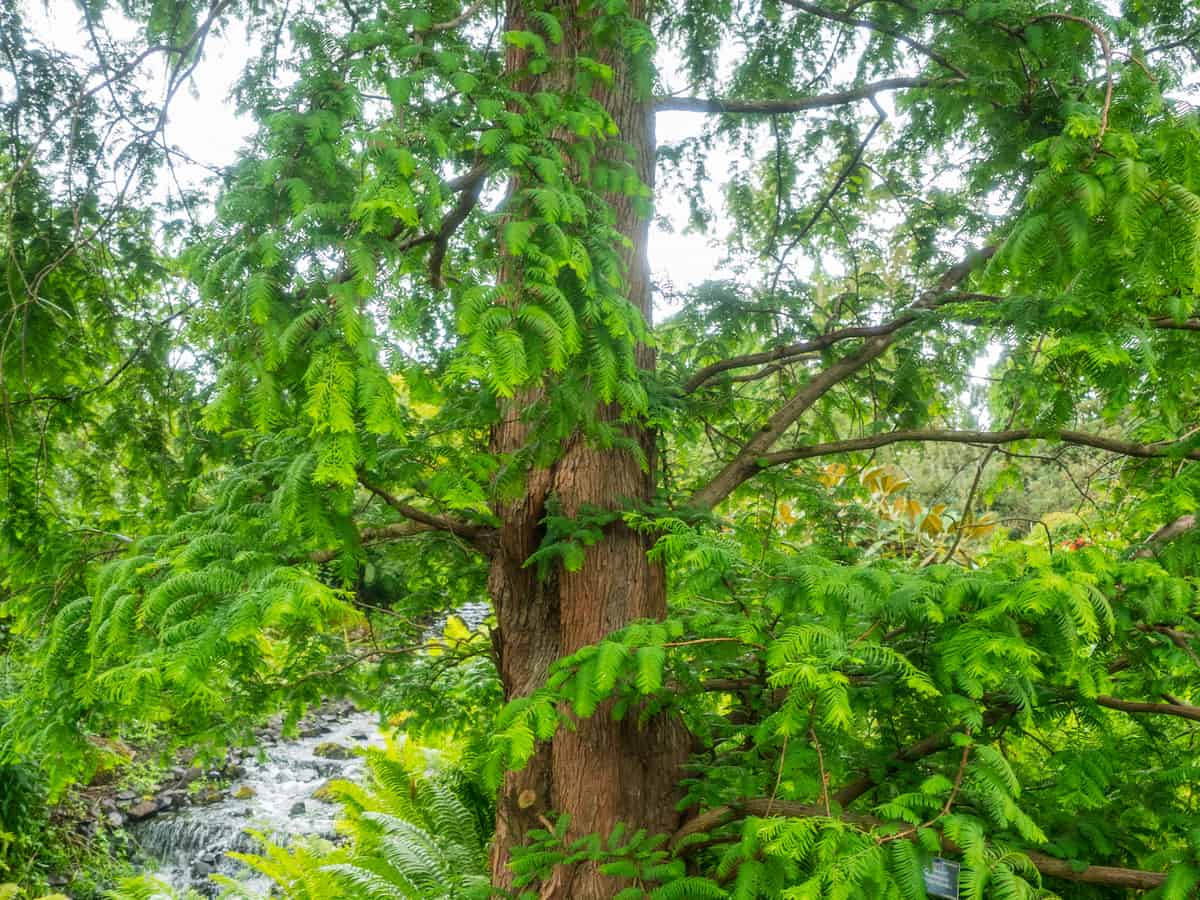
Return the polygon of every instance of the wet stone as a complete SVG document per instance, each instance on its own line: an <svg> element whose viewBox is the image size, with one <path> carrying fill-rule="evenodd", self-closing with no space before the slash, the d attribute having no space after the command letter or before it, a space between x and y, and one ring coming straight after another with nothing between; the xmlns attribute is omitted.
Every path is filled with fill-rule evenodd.
<svg viewBox="0 0 1200 900"><path fill-rule="evenodd" d="M145 800L133 806L128 811L129 817L135 821L147 818L153 815L159 811L159 804L154 800Z"/></svg>
<svg viewBox="0 0 1200 900"><path fill-rule="evenodd" d="M298 835L335 835L336 806L315 799L312 792L325 778L360 779L364 764L353 748L382 744L382 738L374 732L377 716L348 709L345 715L314 716L304 722L305 727L329 725L329 732L309 739L285 739L266 728L263 742L276 741L239 755L238 762L245 773L234 777L229 788L223 792L208 784L193 784L189 800L138 823L128 819L126 827L147 858L146 869L183 896L189 889L204 897L215 896L220 890L210 876L220 874L245 882L250 896L267 896L270 886L265 879L228 856L228 852L261 853L262 847L245 829L252 828L283 844ZM315 744L328 744L338 758L314 758ZM227 779L233 763L232 754L221 761ZM356 740L355 734L370 735L367 742ZM209 791L211 803L200 800ZM196 865L203 861L212 871Z"/></svg>
<svg viewBox="0 0 1200 900"><path fill-rule="evenodd" d="M319 744L314 748L313 753L315 756L327 759L340 760L345 760L353 758L354 754L352 749L332 741Z"/></svg>

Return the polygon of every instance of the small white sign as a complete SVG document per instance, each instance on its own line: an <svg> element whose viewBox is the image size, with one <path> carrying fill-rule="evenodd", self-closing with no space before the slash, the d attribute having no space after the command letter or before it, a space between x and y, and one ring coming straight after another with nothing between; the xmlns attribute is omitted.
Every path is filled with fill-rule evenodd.
<svg viewBox="0 0 1200 900"><path fill-rule="evenodd" d="M947 900L959 900L958 880L960 868L959 864L939 857L935 857L928 868L923 871L926 892L931 897L947 898Z"/></svg>

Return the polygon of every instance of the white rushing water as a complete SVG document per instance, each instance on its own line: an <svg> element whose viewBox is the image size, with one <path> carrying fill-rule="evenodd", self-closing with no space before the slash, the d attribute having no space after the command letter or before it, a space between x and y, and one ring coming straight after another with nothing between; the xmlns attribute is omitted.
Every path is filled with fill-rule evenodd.
<svg viewBox="0 0 1200 900"><path fill-rule="evenodd" d="M247 833L248 828L271 835L276 842L284 842L299 834L333 838L337 806L314 798L313 794L330 779L358 779L364 770L361 757L352 754L349 759L330 759L313 752L323 744L335 744L348 750L385 744L375 714L355 711L319 712L302 723L302 737L292 739L265 738L257 756L252 754L243 760L244 776L233 781L228 796L217 802L160 814L132 828L132 834L146 856L157 863L147 870L180 892L188 888L213 897L218 889L208 876L218 873L242 880L265 896L269 885L236 860L227 857L228 851L259 852L262 846Z"/></svg>
<svg viewBox="0 0 1200 900"><path fill-rule="evenodd" d="M207 896L216 896L220 889L209 877L217 873L237 879L262 896L269 894L270 882L227 855L229 851L257 853L262 847L247 830L262 832L281 844L301 834L334 839L337 805L314 798L314 793L331 779L359 780L364 769L361 757L351 751L345 759L334 759L314 752L324 744L335 745L348 751L386 744L376 714L334 704L316 711L301 723L299 738L284 739L269 731L263 738L257 754L249 753L242 761L243 775L232 782L225 797L217 802L162 813L131 827L133 837L151 863L146 870L181 893L189 888ZM477 629L491 610L487 602L468 602L454 612L471 630ZM432 621L424 639L434 640L446 627L446 615Z"/></svg>

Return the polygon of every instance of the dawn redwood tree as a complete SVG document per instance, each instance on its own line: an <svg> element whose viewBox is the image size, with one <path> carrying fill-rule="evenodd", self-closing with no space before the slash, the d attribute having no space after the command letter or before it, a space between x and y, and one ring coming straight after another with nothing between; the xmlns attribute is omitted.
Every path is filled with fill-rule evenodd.
<svg viewBox="0 0 1200 900"><path fill-rule="evenodd" d="M1197 489L1196 289L1200 281L1200 126L1190 102L1200 21L1188 4L981 2L680 2L339 3L129 2L119 8L146 27L143 41L118 43L101 27L104 4L82 5L96 63L61 94L51 88L54 64L11 11L4 22L13 97L6 96L7 334L4 350L7 468L7 607L35 660L10 730L24 752L132 717L169 718L189 739L229 728L230 712L303 705L334 689L386 693L432 612L486 592L495 612L491 654L507 706L492 717L499 794L491 874L501 888L531 870L508 865L520 845L557 846L623 825L669 836L697 880L676 891L837 886L869 896L920 896L919 865L931 852L962 853L976 885L1019 897L1040 874L1070 884L1147 888L1194 883L1178 755L1145 796L1170 812L1122 837L1105 830L1104 790L1122 782L1115 740L1179 749L1198 711L1192 537ZM237 18L263 43L235 94L260 127L235 165L217 175L213 223L183 194L155 216L196 215L141 283L122 271L136 180L186 158L163 138L169 108L117 89L164 65L167 102L188 80L205 44ZM1063 462L1070 447L1119 477L1080 489L1096 525L1075 557L1036 534L986 563L986 486L1013 452ZM647 236L656 197L686 196L695 225L722 228L731 279L675 297L676 314L655 324ZM968 487L939 510L921 508L910 540L879 536L862 518L897 509L898 488L870 465L881 448L933 442L970 448ZM124 502L106 487L103 526L89 525L76 487L96 440L91 425L161 391L156 443L171 467L104 477L139 485ZM668 878L564 851L536 874L540 898L599 898ZM124 298L149 295L150 319L84 287L66 266L113 273L109 289ZM656 115L707 116L702 136L655 147ZM725 153L725 218L713 221L704 190L713 152ZM111 348L80 361L23 350L65 340ZM1099 725L1107 713L1176 723L1150 734ZM1016 798L1038 776L1048 780L1040 827ZM116 188L98 172L114 157L133 174ZM1083 836L1062 809L1096 814ZM845 812L869 795L876 813ZM202 402L202 422L176 413ZM62 125L86 120L85 141Z"/></svg>

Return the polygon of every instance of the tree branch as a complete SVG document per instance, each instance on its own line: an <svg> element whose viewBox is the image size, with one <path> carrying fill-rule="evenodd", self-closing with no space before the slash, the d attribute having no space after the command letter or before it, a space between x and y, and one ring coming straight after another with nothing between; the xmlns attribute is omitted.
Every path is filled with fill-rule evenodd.
<svg viewBox="0 0 1200 900"><path fill-rule="evenodd" d="M1200 331L1200 318L1191 318L1182 320L1178 320L1165 316L1160 317L1154 317L1149 320L1151 325L1156 328L1167 329L1195 331Z"/></svg>
<svg viewBox="0 0 1200 900"><path fill-rule="evenodd" d="M1152 714L1173 716L1188 719L1194 721L1200 721L1200 707L1186 704L1168 703L1157 703L1129 701L1106 695L1099 695L1094 698L1097 704L1103 707L1133 714Z"/></svg>
<svg viewBox="0 0 1200 900"><path fill-rule="evenodd" d="M471 19L485 4L486 0L475 0L475 2L466 7L462 13L458 16L446 21L430 25L427 30L431 32L447 31L455 28Z"/></svg>
<svg viewBox="0 0 1200 900"><path fill-rule="evenodd" d="M969 77L967 72L951 62L932 48L887 25L870 20L856 18L846 13L830 10L802 0L782 0L785 4L818 17L856 27L864 28L892 38L949 70L963 80Z"/></svg>
<svg viewBox="0 0 1200 900"><path fill-rule="evenodd" d="M688 505L704 509L712 508L739 486L760 470L759 460L799 418L828 391L884 353L890 346L895 336L894 330L868 338L859 350L840 359L805 383L790 399L771 416L761 429L711 481L692 495ZM989 246L968 256L945 272L934 289L925 293L908 311L912 312L935 305L941 297L954 288L981 262L993 256L997 247Z"/></svg>
<svg viewBox="0 0 1200 900"><path fill-rule="evenodd" d="M794 235L783 250L776 256L777 264L771 282L770 295L775 295L778 282L788 256L808 234L824 214L847 180L859 166L866 150L874 136L887 118L886 114L873 95L869 99L878 116L872 124L864 138L859 142L851 158L839 173L833 183L821 198L816 207L805 223Z"/></svg>
<svg viewBox="0 0 1200 900"><path fill-rule="evenodd" d="M1146 545L1141 548L1133 554L1133 558L1146 558L1154 555L1154 545L1168 542L1196 528L1198 523L1196 514L1185 514L1156 530L1146 540Z"/></svg>
<svg viewBox="0 0 1200 900"><path fill-rule="evenodd" d="M1095 22L1080 16L1064 13L1048 13L1038 16L1031 21L1036 22L1054 20L1065 21L1080 24L1092 31L1099 41L1104 56L1105 64L1106 89L1101 112L1099 129L1095 142L1098 149L1107 129L1114 88L1114 80L1112 72L1112 48L1108 35Z"/></svg>
<svg viewBox="0 0 1200 900"><path fill-rule="evenodd" d="M896 318L877 325L867 326L852 326L828 332L808 340L778 347L770 350L733 357L705 366L696 372L682 387L683 393L693 393L716 376L730 370L785 360L822 350L846 340L890 334L916 321L931 311L948 304L970 302L993 302L999 298L992 295L962 292L949 294L927 303L914 305Z"/></svg>
<svg viewBox="0 0 1200 900"><path fill-rule="evenodd" d="M927 304L911 307L909 311L887 322L871 326L852 326L835 330L808 340L767 350L725 359L700 368L682 387L683 393L693 393L715 377L726 371L780 361L790 362L791 358L822 350L845 340L890 333L914 322L927 312L945 305L970 302L995 303L1005 300L1003 296L970 292L956 292L947 294ZM1190 319L1180 322L1168 317L1156 317L1148 321L1153 328L1200 331L1200 319Z"/></svg>
<svg viewBox="0 0 1200 900"><path fill-rule="evenodd" d="M952 746L954 735L963 731L965 726L957 725L932 734L913 744L899 750L885 762L883 775L879 778L866 774L840 788L833 797L838 806L847 807L864 794L880 784L890 775L899 770L903 764L918 761ZM1016 708L1009 704L999 704L988 709L983 718L984 726L990 726L1001 720L1005 716L1013 714Z"/></svg>
<svg viewBox="0 0 1200 900"><path fill-rule="evenodd" d="M1135 627L1140 631L1146 633L1156 633L1165 636L1179 649L1189 656L1200 669L1200 656L1192 646L1190 640L1191 636L1187 633L1176 629L1169 625L1161 624L1156 625L1140 624ZM1176 705L1185 705L1172 698L1168 697Z"/></svg>
<svg viewBox="0 0 1200 900"><path fill-rule="evenodd" d="M425 533L439 532L445 530L429 525L406 521L382 526L364 528L359 533L359 542L364 545L385 542ZM311 561L319 564L331 561L338 556L339 551L334 549L313 552L308 557Z"/></svg>
<svg viewBox="0 0 1200 900"><path fill-rule="evenodd" d="M358 480L362 486L412 522L425 526L427 530L438 530L448 532L469 542L478 548L486 550L494 533L494 529L455 519L438 516L424 511L402 501L384 489L367 480L365 476L360 473Z"/></svg>
<svg viewBox="0 0 1200 900"><path fill-rule="evenodd" d="M885 352L893 341L893 334L870 337L861 349L844 357L813 377L776 412L709 484L694 493L687 504L704 510L714 507L760 469L757 461L801 415L834 386L849 377Z"/></svg>
<svg viewBox="0 0 1200 900"><path fill-rule="evenodd" d="M654 112L676 111L721 114L777 115L840 106L860 101L887 91L911 88L935 87L958 83L958 79L950 80L913 77L895 77L840 91L803 97L755 99L727 99L667 96L654 99Z"/></svg>
<svg viewBox="0 0 1200 900"><path fill-rule="evenodd" d="M1035 439L1060 441L1064 443L1091 447L1120 455L1138 458L1158 458L1178 455L1170 449L1179 442L1136 443L1083 432L1064 430L1013 429L1005 431L991 432L963 430L903 430L808 446L761 455L757 460L759 467L768 467L805 459L874 449L896 443L918 443L923 442L995 445ZM1200 460L1200 448L1179 454L1184 459Z"/></svg>
<svg viewBox="0 0 1200 900"><path fill-rule="evenodd" d="M825 810L817 806L793 801L770 801L767 797L743 800L707 811L693 818L674 834L671 846L678 848L685 838L708 832L732 819L747 816L801 818L826 818ZM1068 881L1141 890L1149 890L1163 885L1166 880L1166 873L1107 866L1089 866L1077 871L1071 862L1029 850L1022 850L1036 869L1044 875ZM864 831L871 831L883 827L907 828L897 823L889 823L871 816L843 813L837 818ZM961 848L947 838L941 837L941 845L944 852L955 854L961 853ZM915 833L905 839L917 840Z"/></svg>
<svg viewBox="0 0 1200 900"><path fill-rule="evenodd" d="M461 186L457 188L461 192L457 203L444 218L438 231L433 238L433 246L428 259L428 266L432 287L441 290L444 286L441 270L444 258L451 238L479 201L488 169L485 163L479 163L461 180Z"/></svg>

